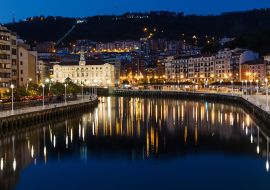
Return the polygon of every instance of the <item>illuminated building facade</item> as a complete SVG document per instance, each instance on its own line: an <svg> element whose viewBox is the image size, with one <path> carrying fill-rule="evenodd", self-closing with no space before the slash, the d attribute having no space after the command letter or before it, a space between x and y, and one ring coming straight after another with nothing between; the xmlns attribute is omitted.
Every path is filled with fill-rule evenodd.
<svg viewBox="0 0 270 190"><path fill-rule="evenodd" d="M12 83L17 84L17 51L16 34L15 34L7 29L6 27L0 26L0 95L6 92L6 91Z"/></svg>
<svg viewBox="0 0 270 190"><path fill-rule="evenodd" d="M233 80L238 82L240 79L240 65L245 62L255 60L258 58L258 55L254 52L243 49L233 49L235 50L224 49L215 54L198 55L188 56L168 57L165 61L165 70L166 76L170 82L187 81L201 83L206 82L229 81Z"/></svg>
<svg viewBox="0 0 270 190"><path fill-rule="evenodd" d="M84 54L82 52L79 63L77 62L62 62L54 65L53 68L53 77L54 81L59 82L63 82L66 80L65 79L69 78L74 82L79 84L83 83L83 84L91 86L93 85L105 87L112 86L114 86L116 78L115 77L115 69L114 65L107 63L104 62L100 60L86 61L84 57Z"/></svg>
<svg viewBox="0 0 270 190"><path fill-rule="evenodd" d="M253 82L257 81L264 82L264 81L266 77L267 62L263 60L256 60L254 61L249 61L242 64L241 63L240 76L241 80L243 81L247 80L248 81L253 81Z"/></svg>

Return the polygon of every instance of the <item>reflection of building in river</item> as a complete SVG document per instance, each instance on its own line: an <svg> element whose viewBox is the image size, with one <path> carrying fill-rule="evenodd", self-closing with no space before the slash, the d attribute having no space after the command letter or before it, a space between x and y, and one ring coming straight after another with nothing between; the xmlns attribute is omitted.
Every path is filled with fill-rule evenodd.
<svg viewBox="0 0 270 190"><path fill-rule="evenodd" d="M3 136L0 140L0 189L9 189L15 186L19 178L19 172L32 163L40 164L39 160L45 163L56 157L60 161L62 155L73 154L79 154L81 160L87 160L89 152L92 157L102 155L113 154L113 156L124 153L132 159L143 159L161 155L165 153L169 155L185 155L195 147L197 152L202 151L225 151L256 155L256 152L268 160L269 150L269 144L267 149L266 135L256 126L251 117L240 108L228 105L212 103L201 101L197 102L171 99L155 99L125 98L105 97L93 112L87 113L81 116L59 122L59 121L37 128L30 128L26 131L14 134L10 133ZM269 161L265 163L265 167L269 169ZM13 163L15 157L16 165L15 170ZM12 134L14 137L14 152L13 147ZM223 146L228 144L229 148ZM230 146L234 146L232 150Z"/></svg>
<svg viewBox="0 0 270 190"><path fill-rule="evenodd" d="M13 189L18 181L21 170L23 169L32 163L32 161L35 161L37 153L39 152L40 139L39 136L40 129L35 129L28 132L20 133L22 132L16 134L12 136L7 136L0 139L0 189L2 190Z"/></svg>

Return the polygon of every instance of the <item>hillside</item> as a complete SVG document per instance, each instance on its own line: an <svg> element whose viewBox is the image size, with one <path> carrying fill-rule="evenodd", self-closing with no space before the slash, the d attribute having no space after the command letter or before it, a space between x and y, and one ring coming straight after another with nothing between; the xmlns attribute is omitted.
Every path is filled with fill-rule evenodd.
<svg viewBox="0 0 270 190"><path fill-rule="evenodd" d="M270 52L270 9L262 9L243 12L239 12L225 13L220 15L212 16L184 15L183 13L163 12L137 13L128 13L118 16L113 15L109 16L98 16L83 18L86 22L78 25L64 42L71 42L78 39L90 39L96 41L107 41L133 39L138 39L144 36L143 28L148 27L150 31L155 31L153 38L185 39L191 41L193 34L197 36L202 45L205 41L205 36L218 38L226 36L238 38L230 46L246 47L263 53ZM68 31L76 21L76 18L50 17L37 16L39 17L30 18L25 21L20 21L13 24L5 24L9 29L16 32L30 43L46 41L56 41Z"/></svg>

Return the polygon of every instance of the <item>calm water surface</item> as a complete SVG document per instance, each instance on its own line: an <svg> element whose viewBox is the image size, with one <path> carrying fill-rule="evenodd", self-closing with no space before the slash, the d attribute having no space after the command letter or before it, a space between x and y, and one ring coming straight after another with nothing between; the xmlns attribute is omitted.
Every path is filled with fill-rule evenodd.
<svg viewBox="0 0 270 190"><path fill-rule="evenodd" d="M214 103L165 99L116 98L115 97L103 98L97 109L87 113L82 113L43 125L4 134L0 138L0 190L49 190L92 189L96 190L111 189L123 190L152 189L255 189L270 190L270 175L267 171L269 167L268 161L269 149L269 141L267 136L244 110L234 106Z"/></svg>

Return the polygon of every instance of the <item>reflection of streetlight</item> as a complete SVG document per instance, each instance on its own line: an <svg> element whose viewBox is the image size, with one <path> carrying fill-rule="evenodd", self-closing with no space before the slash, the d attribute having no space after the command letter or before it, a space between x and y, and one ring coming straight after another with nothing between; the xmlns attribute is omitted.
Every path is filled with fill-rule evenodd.
<svg viewBox="0 0 270 190"><path fill-rule="evenodd" d="M12 136L13 152L13 170L16 171L16 164L15 151L15 136Z"/></svg>
<svg viewBox="0 0 270 190"><path fill-rule="evenodd" d="M10 88L11 86L12 99L12 110L11 110L13 114L14 110L14 104L13 106L14 102L14 97L13 90L15 86L12 84L11 84Z"/></svg>
<svg viewBox="0 0 270 190"><path fill-rule="evenodd" d="M68 127L67 120L65 121L66 131L66 138L65 136L66 140L65 138L66 144L66 150L68 147Z"/></svg>
<svg viewBox="0 0 270 190"><path fill-rule="evenodd" d="M257 146L256 151L257 149L257 154L261 153L260 152L260 148L259 144L260 140L260 136L259 133L260 135L259 127L257 127L258 131L257 136L258 134L257 139Z"/></svg>
<svg viewBox="0 0 270 190"><path fill-rule="evenodd" d="M46 131L45 127L43 127L43 131L44 145L44 149L43 150L45 163L46 163L47 157L46 143Z"/></svg>
<svg viewBox="0 0 270 190"><path fill-rule="evenodd" d="M269 139L267 136L267 155L266 168L267 173L269 170Z"/></svg>

